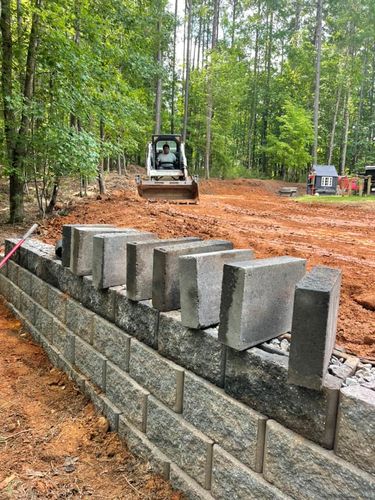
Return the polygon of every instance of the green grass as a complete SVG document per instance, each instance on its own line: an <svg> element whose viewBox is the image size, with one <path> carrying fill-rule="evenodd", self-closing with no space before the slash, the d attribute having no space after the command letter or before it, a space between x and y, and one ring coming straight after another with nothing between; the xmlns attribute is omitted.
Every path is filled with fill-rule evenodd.
<svg viewBox="0 0 375 500"><path fill-rule="evenodd" d="M363 203L375 203L375 195L365 196L354 196L326 195L314 196L310 195L306 195L295 198L296 201L304 203L352 203L356 204Z"/></svg>

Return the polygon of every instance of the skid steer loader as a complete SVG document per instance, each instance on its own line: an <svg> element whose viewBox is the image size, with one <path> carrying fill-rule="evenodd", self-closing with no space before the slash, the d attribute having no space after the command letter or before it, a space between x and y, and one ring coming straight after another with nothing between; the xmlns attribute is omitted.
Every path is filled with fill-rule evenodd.
<svg viewBox="0 0 375 500"><path fill-rule="evenodd" d="M163 200L198 204L199 196L198 184L196 176L190 176L187 169L187 164L184 147L180 135L164 135L152 135L152 142L148 144L148 150L146 164L146 178L142 179L140 175L136 175L136 181L138 192L140 196L149 200ZM168 145L170 154L167 162L163 158L163 147Z"/></svg>

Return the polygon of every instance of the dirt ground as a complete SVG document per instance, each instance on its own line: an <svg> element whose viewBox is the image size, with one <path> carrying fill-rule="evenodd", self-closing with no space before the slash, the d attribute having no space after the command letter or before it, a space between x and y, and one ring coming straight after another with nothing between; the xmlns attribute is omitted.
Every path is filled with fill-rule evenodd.
<svg viewBox="0 0 375 500"><path fill-rule="evenodd" d="M114 499L169 499L176 500L183 498L164 481L150 472L147 466L134 457L120 441L117 435L108 431L108 424L105 418L96 414L94 408L63 373L52 367L41 347L34 343L29 335L7 310L0 298L0 499L63 499L67 498Z"/></svg>

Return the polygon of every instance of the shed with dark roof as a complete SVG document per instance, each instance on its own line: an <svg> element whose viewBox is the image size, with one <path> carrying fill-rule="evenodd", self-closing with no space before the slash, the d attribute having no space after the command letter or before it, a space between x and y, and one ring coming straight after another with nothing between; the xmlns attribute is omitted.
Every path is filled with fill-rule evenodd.
<svg viewBox="0 0 375 500"><path fill-rule="evenodd" d="M335 166L331 165L314 165L311 170L308 176L307 187L307 194L313 194L332 195L336 194L338 181L338 174Z"/></svg>

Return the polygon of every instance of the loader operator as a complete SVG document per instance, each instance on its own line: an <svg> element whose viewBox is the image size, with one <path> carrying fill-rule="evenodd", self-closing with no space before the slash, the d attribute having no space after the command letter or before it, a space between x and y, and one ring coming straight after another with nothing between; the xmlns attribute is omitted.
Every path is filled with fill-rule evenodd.
<svg viewBox="0 0 375 500"><path fill-rule="evenodd" d="M175 155L175 154L169 151L169 145L164 143L163 148L163 152L158 155L157 163L158 163L159 168L163 169L164 168L174 168L177 159Z"/></svg>

